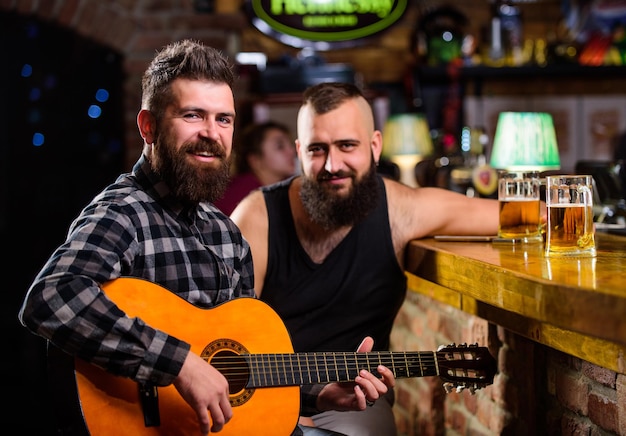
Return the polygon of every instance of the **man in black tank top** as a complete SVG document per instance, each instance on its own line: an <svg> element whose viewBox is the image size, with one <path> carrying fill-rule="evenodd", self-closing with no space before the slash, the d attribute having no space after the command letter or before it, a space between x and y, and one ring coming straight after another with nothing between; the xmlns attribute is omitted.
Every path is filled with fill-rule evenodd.
<svg viewBox="0 0 626 436"><path fill-rule="evenodd" d="M356 350L364 335L374 339L374 350L387 350L394 319L405 297L406 289L403 260L404 250L410 240L437 234L454 234L495 235L498 228L498 201L474 198L440 188L413 188L377 175L376 166L382 151L382 133L375 129L371 107L359 89L352 84L322 83L306 90L298 116L296 146L301 167L301 175L257 191L243 200L231 215L252 247L256 294L274 308L286 324L296 352ZM319 428L329 429L346 435L367 436L396 435L393 412L393 382L386 395L366 397L373 405L360 411L342 412L328 411L324 404L313 404L312 424ZM326 388L317 386L309 389L315 392Z"/></svg>

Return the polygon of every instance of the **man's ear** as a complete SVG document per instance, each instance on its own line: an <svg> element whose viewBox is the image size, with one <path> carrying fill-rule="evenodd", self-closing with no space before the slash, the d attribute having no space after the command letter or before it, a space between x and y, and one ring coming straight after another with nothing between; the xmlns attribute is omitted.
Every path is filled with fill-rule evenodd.
<svg viewBox="0 0 626 436"><path fill-rule="evenodd" d="M379 130L375 130L371 138L371 146L373 157L374 155L375 162L378 162L380 158L382 152L383 142L382 138L382 134Z"/></svg>
<svg viewBox="0 0 626 436"><path fill-rule="evenodd" d="M154 116L150 111L145 109L141 109L137 116L137 123L140 134L146 144L152 144L155 140L156 124L156 120Z"/></svg>

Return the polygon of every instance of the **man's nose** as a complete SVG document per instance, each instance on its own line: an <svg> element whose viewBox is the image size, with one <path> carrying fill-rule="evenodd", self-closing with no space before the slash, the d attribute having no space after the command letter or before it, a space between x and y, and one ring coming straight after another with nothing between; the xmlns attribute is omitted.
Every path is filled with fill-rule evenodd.
<svg viewBox="0 0 626 436"><path fill-rule="evenodd" d="M219 138L217 122L212 119L208 119L203 122L203 125L199 133L201 136L209 138L215 140Z"/></svg>
<svg viewBox="0 0 626 436"><path fill-rule="evenodd" d="M328 150L325 164L324 168L328 173L332 174L336 172L341 169L342 163L339 152L332 147L331 146Z"/></svg>

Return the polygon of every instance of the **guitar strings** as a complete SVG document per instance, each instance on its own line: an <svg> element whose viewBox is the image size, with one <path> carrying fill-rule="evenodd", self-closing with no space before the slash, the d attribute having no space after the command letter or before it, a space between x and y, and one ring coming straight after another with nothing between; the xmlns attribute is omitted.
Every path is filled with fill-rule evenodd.
<svg viewBox="0 0 626 436"><path fill-rule="evenodd" d="M251 377L253 386L297 385L311 383L323 383L331 381L352 381L360 369L371 370L372 366L384 365L391 369L396 378L432 375L440 375L437 360L445 361L454 355L474 355L466 350L462 353L428 352L389 352L367 353L337 353L263 354L221 355L214 356L209 362L225 374L230 380L239 384L245 384ZM453 371L457 379L468 381L478 381L487 379L486 375L478 376L483 372L469 368L461 368ZM478 360L470 358L468 360Z"/></svg>
<svg viewBox="0 0 626 436"><path fill-rule="evenodd" d="M310 353L289 354L285 353L267 354L217 355L210 359L210 364L229 367L229 373L236 368L247 368L251 365L260 366L262 370L271 370L277 367L291 367L306 372L313 369L317 371L325 368L327 372L348 371L352 372L377 366L382 365L392 368L412 368L433 365L437 359L431 353L413 352L388 352L374 353L375 357L371 353L360 355L356 353L332 353L318 352Z"/></svg>

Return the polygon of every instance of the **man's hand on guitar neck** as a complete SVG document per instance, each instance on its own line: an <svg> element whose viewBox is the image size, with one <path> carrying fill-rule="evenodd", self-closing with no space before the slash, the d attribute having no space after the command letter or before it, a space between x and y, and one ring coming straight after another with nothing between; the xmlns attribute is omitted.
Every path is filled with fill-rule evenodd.
<svg viewBox="0 0 626 436"><path fill-rule="evenodd" d="M370 405L395 386L395 378L391 370L382 365L378 365L377 370L382 377L379 377L365 370L361 370L358 376L355 378L354 383L331 383L326 385L319 394L317 401L317 407L320 411L335 410L341 411L364 410L369 403ZM372 350L374 341L371 337L366 337L358 347L357 352L369 352Z"/></svg>
<svg viewBox="0 0 626 436"><path fill-rule="evenodd" d="M174 382L175 387L182 397L191 407L197 415L202 434L209 434L209 429L213 432L219 432L232 417L233 413L229 398L229 388L227 379L216 369L195 353L190 352L185 360L180 372ZM208 412L211 416L212 424L209 419Z"/></svg>

